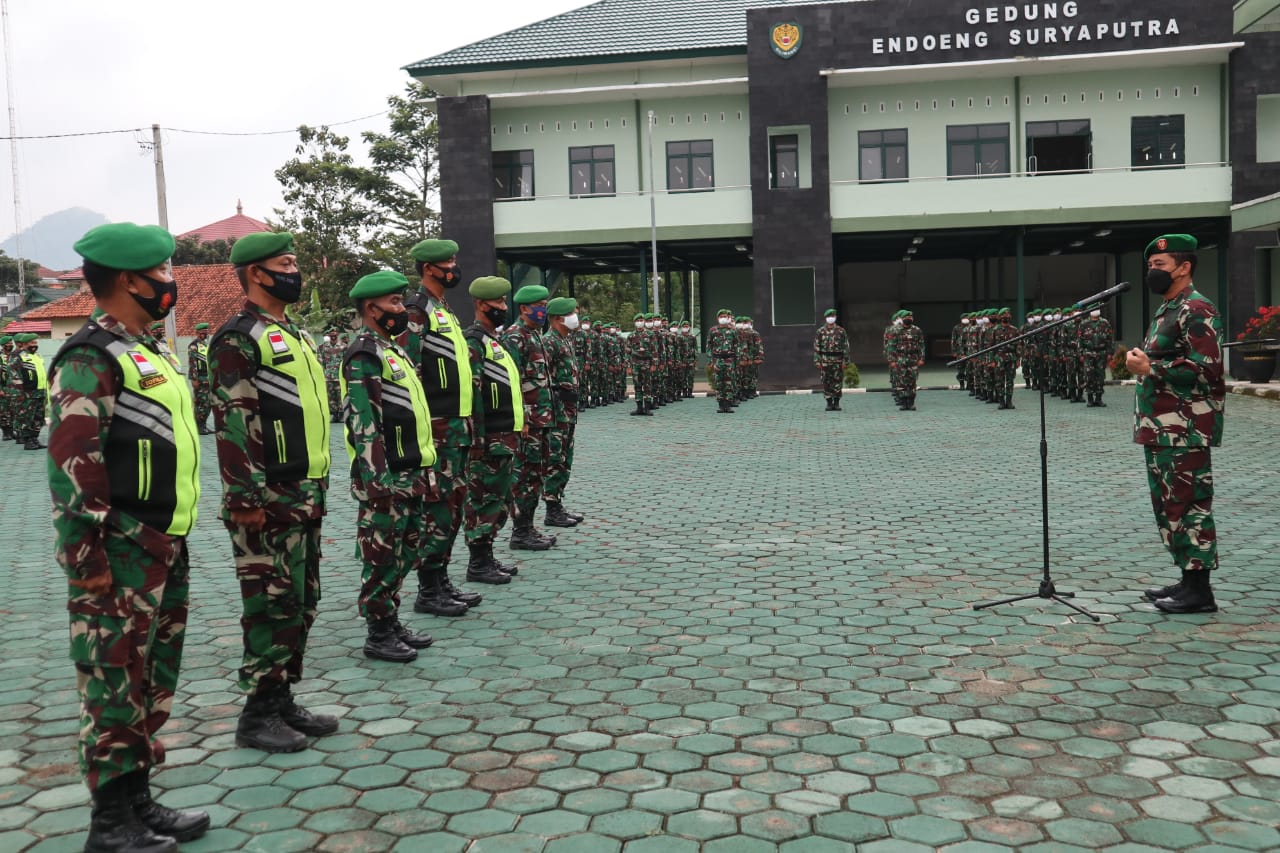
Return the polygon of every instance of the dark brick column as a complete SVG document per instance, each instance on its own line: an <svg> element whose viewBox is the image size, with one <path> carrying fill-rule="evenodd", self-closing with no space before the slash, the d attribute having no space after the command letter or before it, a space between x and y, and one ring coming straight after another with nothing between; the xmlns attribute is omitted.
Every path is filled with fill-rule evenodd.
<svg viewBox="0 0 1280 853"><path fill-rule="evenodd" d="M486 96L438 98L440 191L442 214L442 237L456 241L460 248L458 261L463 270L464 284L450 294L449 304L463 322L469 324L473 319L473 304L465 289L465 283L478 276L494 274L496 267L496 257L493 208L490 104Z"/></svg>

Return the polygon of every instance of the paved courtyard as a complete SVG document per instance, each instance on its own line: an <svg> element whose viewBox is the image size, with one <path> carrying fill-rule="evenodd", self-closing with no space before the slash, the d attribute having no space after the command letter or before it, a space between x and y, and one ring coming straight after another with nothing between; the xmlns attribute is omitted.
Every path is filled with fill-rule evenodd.
<svg viewBox="0 0 1280 853"><path fill-rule="evenodd" d="M1103 618L1099 625L1044 600L975 613L974 602L1036 590L1040 567L1037 409L1031 391L1016 392L1017 411L999 412L958 392L922 392L916 413L898 413L886 393L846 395L844 413L824 413L821 396L772 396L745 403L735 416L715 415L712 400L680 401L651 418L629 418L623 405L584 413L568 506L589 516L549 553L522 556L522 574L461 620L408 615L437 642L409 666L364 659L364 628L355 612L354 510L344 469L335 474L325 542L324 595L300 698L342 718L341 732L298 754L271 756L234 747L239 609L228 540L217 519L218 484L208 437L201 516L191 542L193 602L180 692L164 736L170 759L155 779L168 805L209 809L215 828L183 850L466 851L473 853L812 853L862 851L1280 850L1280 404L1235 396L1228 400L1226 445L1215 454L1222 561L1216 616L1165 617L1138 598L1144 585L1174 578L1151 519L1140 449L1129 441L1131 388L1108 388L1106 410L1049 400L1052 557L1058 584ZM84 842L88 799L73 761L77 722L60 572L53 560L43 455L0 446L0 651L0 851L78 851Z"/></svg>

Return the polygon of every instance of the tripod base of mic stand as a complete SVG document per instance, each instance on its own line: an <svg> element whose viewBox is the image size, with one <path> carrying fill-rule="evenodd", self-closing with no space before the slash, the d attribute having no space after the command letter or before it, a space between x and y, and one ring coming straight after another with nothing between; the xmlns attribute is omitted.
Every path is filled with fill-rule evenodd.
<svg viewBox="0 0 1280 853"><path fill-rule="evenodd" d="M993 607L1037 598L1055 601L1072 609L1096 622L1100 622L1100 618L1087 610L1065 599L1073 598L1075 594L1071 592L1061 592L1055 589L1054 581L1047 579L1041 581L1038 592L974 605L973 610L980 610Z"/></svg>

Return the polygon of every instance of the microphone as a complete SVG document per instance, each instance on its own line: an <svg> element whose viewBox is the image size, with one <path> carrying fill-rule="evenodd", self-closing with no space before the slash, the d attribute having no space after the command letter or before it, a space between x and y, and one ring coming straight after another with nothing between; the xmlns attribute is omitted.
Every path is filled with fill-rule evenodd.
<svg viewBox="0 0 1280 853"><path fill-rule="evenodd" d="M1130 282L1121 282L1113 286L1090 296L1075 303L1074 308L1082 308L1097 303L1103 302L1110 298L1131 288Z"/></svg>

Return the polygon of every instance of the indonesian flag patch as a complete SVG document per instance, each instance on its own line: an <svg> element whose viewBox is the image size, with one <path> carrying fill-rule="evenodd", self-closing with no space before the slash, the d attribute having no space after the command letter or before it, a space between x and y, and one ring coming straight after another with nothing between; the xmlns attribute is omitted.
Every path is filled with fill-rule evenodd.
<svg viewBox="0 0 1280 853"><path fill-rule="evenodd" d="M137 368L141 376L146 376L153 375L158 373L157 369L148 359L145 355L137 351L129 351L129 355Z"/></svg>
<svg viewBox="0 0 1280 853"><path fill-rule="evenodd" d="M288 352L289 348L284 336L281 332L275 331L268 331L267 338L270 346L273 353L280 354Z"/></svg>

